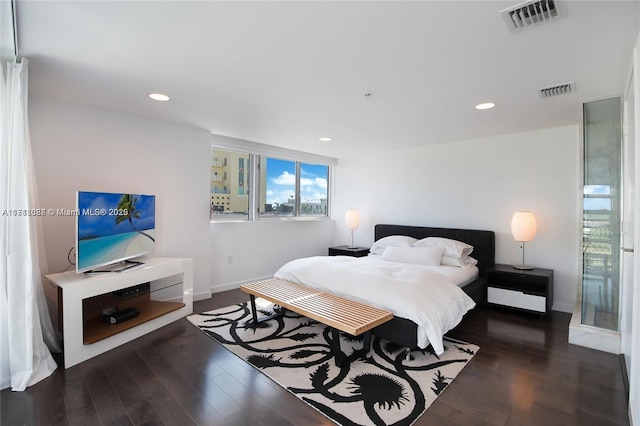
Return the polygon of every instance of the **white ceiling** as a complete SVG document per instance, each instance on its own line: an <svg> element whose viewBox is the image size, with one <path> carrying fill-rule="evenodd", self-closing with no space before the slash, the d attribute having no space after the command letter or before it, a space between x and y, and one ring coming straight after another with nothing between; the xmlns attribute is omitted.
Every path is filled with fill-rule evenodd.
<svg viewBox="0 0 640 426"><path fill-rule="evenodd" d="M498 12L520 1L343 1L301 2L241 1L17 1L19 55L30 59L30 94L192 125L220 134L339 158L367 150L380 150L461 140L580 123L582 102L623 93L631 68L631 56L639 28L640 10L638 1L564 1L567 17L512 35ZM575 80L577 93L542 100L537 91L545 87ZM151 91L170 94L172 101L162 104L146 98ZM498 107L488 111L474 110L475 103L494 101ZM321 136L332 136L332 142L318 142Z"/></svg>

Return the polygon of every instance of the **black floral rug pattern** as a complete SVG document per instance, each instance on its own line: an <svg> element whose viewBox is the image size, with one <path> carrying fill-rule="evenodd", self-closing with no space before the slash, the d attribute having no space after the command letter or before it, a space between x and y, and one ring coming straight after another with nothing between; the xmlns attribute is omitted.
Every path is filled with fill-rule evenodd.
<svg viewBox="0 0 640 426"><path fill-rule="evenodd" d="M362 338L340 333L340 347L345 356L342 367L336 367L331 349L331 330L327 326L289 311L282 317L254 325L249 302L189 316L189 320L201 330L285 388L335 422L342 425L410 425L417 420L454 379L479 349L476 345L445 338L445 352L438 357L429 347L424 350L413 350L408 361L404 349L388 341L372 335L370 351L365 359L361 358L357 352L362 346ZM271 315L275 312L272 304L259 309L258 317Z"/></svg>

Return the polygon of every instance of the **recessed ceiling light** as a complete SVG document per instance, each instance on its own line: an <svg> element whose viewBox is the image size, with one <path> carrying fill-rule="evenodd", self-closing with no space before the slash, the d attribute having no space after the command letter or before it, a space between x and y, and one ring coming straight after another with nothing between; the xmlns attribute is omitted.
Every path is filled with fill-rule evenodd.
<svg viewBox="0 0 640 426"><path fill-rule="evenodd" d="M489 102L485 103L482 103L475 106L476 109L481 110L485 110L494 108L496 106L495 103Z"/></svg>
<svg viewBox="0 0 640 426"><path fill-rule="evenodd" d="M170 99L170 97L164 94L158 93L152 93L148 95L149 97L150 98L157 101L169 101Z"/></svg>
<svg viewBox="0 0 640 426"><path fill-rule="evenodd" d="M328 142L332 141L332 138L328 137L320 137L318 140L322 142Z"/></svg>

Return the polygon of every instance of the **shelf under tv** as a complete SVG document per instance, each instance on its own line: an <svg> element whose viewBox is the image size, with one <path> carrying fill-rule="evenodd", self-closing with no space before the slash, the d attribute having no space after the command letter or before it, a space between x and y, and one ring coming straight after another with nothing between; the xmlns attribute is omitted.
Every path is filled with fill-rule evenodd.
<svg viewBox="0 0 640 426"><path fill-rule="evenodd" d="M120 323L114 324L107 323L102 317L92 318L84 321L83 328L83 345L92 344L144 323L173 311L184 307L185 303L148 300L137 305L136 308L140 310L140 315Z"/></svg>

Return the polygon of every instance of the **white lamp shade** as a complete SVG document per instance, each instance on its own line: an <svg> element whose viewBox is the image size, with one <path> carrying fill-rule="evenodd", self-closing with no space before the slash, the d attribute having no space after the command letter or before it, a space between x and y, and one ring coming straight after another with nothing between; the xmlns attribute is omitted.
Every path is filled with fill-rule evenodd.
<svg viewBox="0 0 640 426"><path fill-rule="evenodd" d="M529 211L517 211L514 215L511 222L511 230L513 237L516 241L526 242L531 241L534 239L537 229L536 219L533 213Z"/></svg>
<svg viewBox="0 0 640 426"><path fill-rule="evenodd" d="M345 223L348 230L354 230L358 228L360 221L359 213L357 209L350 209L346 211L345 219Z"/></svg>

